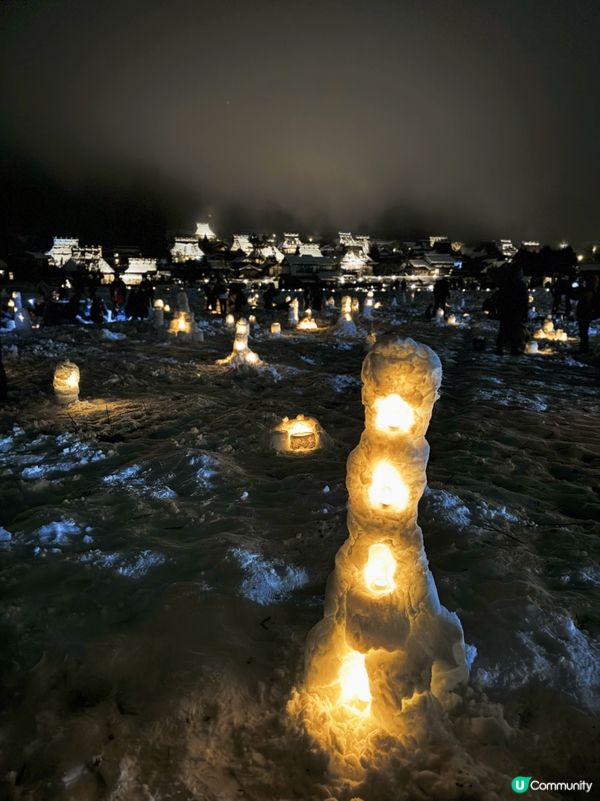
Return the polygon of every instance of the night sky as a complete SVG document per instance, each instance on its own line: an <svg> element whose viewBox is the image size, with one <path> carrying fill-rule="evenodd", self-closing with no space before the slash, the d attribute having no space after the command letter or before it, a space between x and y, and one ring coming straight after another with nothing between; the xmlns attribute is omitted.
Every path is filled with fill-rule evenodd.
<svg viewBox="0 0 600 801"><path fill-rule="evenodd" d="M578 241L595 239L600 222L600 105L598 101L600 4L597 0L478 0L471 2L416 0L369 1L197 0L4 0L0 5L0 224L3 229L91 237L104 242L149 239L149 231L184 228L212 213L213 228L223 235L235 229L270 231L289 227L314 234L351 229L386 235L441 232L460 238L512 237Z"/></svg>

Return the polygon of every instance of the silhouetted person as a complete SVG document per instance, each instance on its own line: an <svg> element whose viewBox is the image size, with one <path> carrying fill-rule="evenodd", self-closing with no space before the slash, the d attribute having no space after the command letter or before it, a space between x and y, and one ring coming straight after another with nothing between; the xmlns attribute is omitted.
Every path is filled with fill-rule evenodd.
<svg viewBox="0 0 600 801"><path fill-rule="evenodd" d="M274 284L270 283L263 295L263 301L265 310L270 310L274 308L275 304L275 299L277 295L277 291Z"/></svg>
<svg viewBox="0 0 600 801"><path fill-rule="evenodd" d="M73 324L78 322L78 317L80 316L81 306L81 298L78 293L74 293L69 300L66 309L65 315L68 322Z"/></svg>
<svg viewBox="0 0 600 801"><path fill-rule="evenodd" d="M242 287L238 286L235 290L233 297L233 310L236 315L241 315L244 311L247 305L248 299Z"/></svg>
<svg viewBox="0 0 600 801"><path fill-rule="evenodd" d="M576 315L579 331L580 343L578 353L587 353L589 350L589 327L592 320L596 315L600 314L598 287L600 278L597 274L596 276L586 276L580 289L576 311Z"/></svg>
<svg viewBox="0 0 600 801"><path fill-rule="evenodd" d="M227 286L223 280L220 277L215 289L215 293L217 298L219 302L221 316L224 320L227 314L227 308L229 293Z"/></svg>
<svg viewBox="0 0 600 801"><path fill-rule="evenodd" d="M119 278L115 278L112 283L110 289L111 300L113 305L113 316L116 316L119 311L124 308L126 300L127 292L124 282Z"/></svg>
<svg viewBox="0 0 600 801"><path fill-rule="evenodd" d="M318 311L322 311L323 297L323 288L321 280L317 277L314 284L313 289L312 306L313 310Z"/></svg>
<svg viewBox="0 0 600 801"><path fill-rule="evenodd" d="M436 312L440 308L445 311L448 298L450 294L450 284L447 278L444 277L435 282L433 293L434 302L433 311L434 316Z"/></svg>
<svg viewBox="0 0 600 801"><path fill-rule="evenodd" d="M106 311L106 307L103 300L97 296L94 291L90 311L90 318L93 323L100 324L104 322Z"/></svg>
<svg viewBox="0 0 600 801"><path fill-rule="evenodd" d="M523 352L525 336L525 327L528 317L528 290L522 278L521 270L514 266L498 291L497 300L497 308L500 324L497 342L497 354L502 355L505 345L509 346L511 355L518 355Z"/></svg>

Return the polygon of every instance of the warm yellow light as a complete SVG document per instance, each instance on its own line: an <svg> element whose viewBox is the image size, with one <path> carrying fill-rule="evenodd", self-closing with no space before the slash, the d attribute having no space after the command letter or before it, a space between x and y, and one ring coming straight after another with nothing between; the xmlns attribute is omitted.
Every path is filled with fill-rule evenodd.
<svg viewBox="0 0 600 801"><path fill-rule="evenodd" d="M339 673L340 693L339 702L356 714L365 715L370 712L371 694L368 675L365 663L365 655L355 651L351 651L344 657Z"/></svg>
<svg viewBox="0 0 600 801"><path fill-rule="evenodd" d="M375 424L378 430L390 433L406 433L411 429L414 424L414 412L412 406L403 399L397 394L393 393L383 398L378 398L375 403L376 415Z"/></svg>
<svg viewBox="0 0 600 801"><path fill-rule="evenodd" d="M72 389L77 389L79 385L79 376L75 372L71 372L66 378L65 382L68 387Z"/></svg>
<svg viewBox="0 0 600 801"><path fill-rule="evenodd" d="M298 435L309 434L313 432L315 427L313 423L312 426L307 420L301 419L296 419L289 428L288 430L291 435Z"/></svg>
<svg viewBox="0 0 600 801"><path fill-rule="evenodd" d="M259 362L259 358L257 354L251 351L246 355L246 362L249 364L256 364Z"/></svg>
<svg viewBox="0 0 600 801"><path fill-rule="evenodd" d="M383 544L375 544L370 547L368 560L364 570L364 579L367 587L374 595L381 596L391 593L396 587L394 576L396 568L396 562L389 547Z"/></svg>
<svg viewBox="0 0 600 801"><path fill-rule="evenodd" d="M372 505L395 511L401 511L405 509L408 502L409 492L398 471L388 461L380 461L373 470L372 481L368 491L369 499Z"/></svg>
<svg viewBox="0 0 600 801"><path fill-rule="evenodd" d="M180 332L186 332L187 328L187 323L184 314L181 314L177 321L177 330Z"/></svg>

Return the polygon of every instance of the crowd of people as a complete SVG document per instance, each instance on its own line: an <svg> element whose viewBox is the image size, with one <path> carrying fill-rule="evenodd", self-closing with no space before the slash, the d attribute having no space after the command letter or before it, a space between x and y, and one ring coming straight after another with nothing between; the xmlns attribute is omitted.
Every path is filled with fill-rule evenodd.
<svg viewBox="0 0 600 801"><path fill-rule="evenodd" d="M113 320L144 320L151 316L154 298L154 286L144 278L140 284L129 288L117 276L109 287L109 301L104 299L96 286L80 288L52 290L45 285L37 285L37 297L27 309L33 320L44 326L67 324L100 324ZM501 355L506 348L514 355L522 353L529 336L528 326L530 316L529 289L518 266L513 264L506 267L498 282L498 288L484 301L483 310L490 318L500 321L495 351ZM563 314L568 319L573 313L578 325L580 354L589 351L589 329L593 320L600 318L600 275L591 273L579 279L556 277L548 287L552 295L552 311L554 315ZM236 281L229 283L219 274L203 285L207 311L220 315L223 319L229 314L244 316L248 313L249 299L246 285ZM293 280L294 289L300 290L301 306L319 312L323 307L325 285L317 278L312 281ZM428 319L447 311L452 291L457 287L448 277L441 277L433 286L433 299L424 313ZM280 280L279 284L271 282L262 288L262 305L266 311L286 311L291 299L290 293ZM408 286L406 278L394 280L391 286L392 295L404 303L408 302ZM5 320L14 317L14 310L3 304L2 315Z"/></svg>

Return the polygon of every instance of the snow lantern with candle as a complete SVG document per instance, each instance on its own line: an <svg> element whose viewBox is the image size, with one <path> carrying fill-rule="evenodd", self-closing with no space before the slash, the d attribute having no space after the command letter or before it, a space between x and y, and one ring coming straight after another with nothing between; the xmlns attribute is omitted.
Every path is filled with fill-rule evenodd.
<svg viewBox="0 0 600 801"><path fill-rule="evenodd" d="M352 298L349 296L343 296L341 302L341 309L340 316L335 326L334 331L335 335L341 337L356 337L358 334L358 330L353 318L352 307Z"/></svg>
<svg viewBox="0 0 600 801"><path fill-rule="evenodd" d="M305 310L303 318L299 322L296 327L297 330L308 331L314 331L319 329L316 322L312 316L312 312L310 308Z"/></svg>
<svg viewBox="0 0 600 801"><path fill-rule="evenodd" d="M377 342L364 359L362 373L365 426L359 443L347 461L348 518L349 537L336 555L335 568L327 583L324 619L310 632L306 646L304 684L290 701L289 710L301 717L309 733L332 753L339 743L355 743L359 753L366 745L369 733L376 730L400 737L409 732L415 739L436 731L447 709L451 709L459 697L453 692L469 678L462 627L458 617L441 606L433 577L429 569L421 530L417 522L418 503L426 486L426 466L430 449L425 437L441 382L442 368L438 356L428 347L409 338L386 336ZM339 764L345 765L342 745Z"/></svg>
<svg viewBox="0 0 600 801"><path fill-rule="evenodd" d="M192 335L192 316L190 312L180 311L174 316L170 322L169 329L168 328L170 334L180 339L185 340L191 339Z"/></svg>
<svg viewBox="0 0 600 801"><path fill-rule="evenodd" d="M58 363L54 371L53 386L56 400L61 405L68 405L79 401L79 392L80 372L77 365L69 361Z"/></svg>
<svg viewBox="0 0 600 801"><path fill-rule="evenodd" d="M250 331L249 321L241 317L236 323L235 333L232 352L229 356L216 362L219 365L230 366L234 368L262 366L262 363L257 354L252 351L248 345L248 339Z"/></svg>
<svg viewBox="0 0 600 801"><path fill-rule="evenodd" d="M366 319L371 319L373 315L374 298L374 294L372 290L368 290L363 306L363 317Z"/></svg>
<svg viewBox="0 0 600 801"><path fill-rule="evenodd" d="M297 298L293 298L289 303L288 312L288 323L292 326L296 326L299 321L299 303Z"/></svg>
<svg viewBox="0 0 600 801"><path fill-rule="evenodd" d="M316 419L299 414L296 418L290 419L286 417L272 430L271 435L272 446L277 452L282 454L301 455L315 451L321 447L322 439L322 429Z"/></svg>
<svg viewBox="0 0 600 801"><path fill-rule="evenodd" d="M280 338L281 336L281 324L276 321L271 324L270 331L272 339L273 338Z"/></svg>

